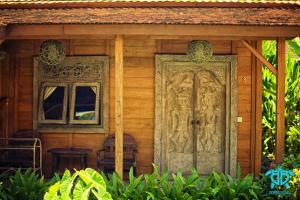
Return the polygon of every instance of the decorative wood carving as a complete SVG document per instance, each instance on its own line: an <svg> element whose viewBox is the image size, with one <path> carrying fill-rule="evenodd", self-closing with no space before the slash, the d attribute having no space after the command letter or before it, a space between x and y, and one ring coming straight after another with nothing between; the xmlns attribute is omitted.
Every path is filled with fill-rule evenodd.
<svg viewBox="0 0 300 200"><path fill-rule="evenodd" d="M65 50L61 42L56 40L47 40L42 43L41 46L39 55L40 61L47 65L55 66L62 63L65 58Z"/></svg>
<svg viewBox="0 0 300 200"><path fill-rule="evenodd" d="M101 79L101 71L99 65L98 65L94 63L90 64L80 63L76 63L73 65L63 65L55 66L45 65L42 70L42 76L46 78L53 78L58 79L56 78L71 79L87 79L91 78L96 79Z"/></svg>
<svg viewBox="0 0 300 200"><path fill-rule="evenodd" d="M212 56L213 53L212 48L209 42L204 40L194 40L189 43L188 48L187 54L190 59L194 62L205 62L209 60Z"/></svg>
<svg viewBox="0 0 300 200"><path fill-rule="evenodd" d="M62 64L53 66L44 64L41 62L39 62L40 78L46 81L52 80L50 81L61 81L61 80L69 82L74 82L74 80L81 81L101 81L104 71L104 61L100 60L95 57L67 57Z"/></svg>
<svg viewBox="0 0 300 200"><path fill-rule="evenodd" d="M236 114L237 110L236 99L236 60L235 56L214 56L205 63L194 63L189 60L187 56L175 55L156 55L156 86L155 127L155 145L154 160L156 164L162 171L166 169L171 172L175 172L181 169L185 174L194 167L202 174L206 175L213 170L225 172L235 175L236 165Z"/></svg>

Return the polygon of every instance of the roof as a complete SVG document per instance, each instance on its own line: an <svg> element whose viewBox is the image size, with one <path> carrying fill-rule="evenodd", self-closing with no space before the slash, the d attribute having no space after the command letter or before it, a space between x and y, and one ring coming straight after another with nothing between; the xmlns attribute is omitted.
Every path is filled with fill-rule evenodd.
<svg viewBox="0 0 300 200"><path fill-rule="evenodd" d="M45 3L65 3L84 2L225 2L244 3L286 3L290 4L299 3L299 1L297 0L0 0L1 3L8 3L6 4L12 3L10 4L17 3L23 4L28 3L34 3L38 4Z"/></svg>
<svg viewBox="0 0 300 200"><path fill-rule="evenodd" d="M132 6L136 5L151 6L161 5L171 6L186 5L191 6L195 5L210 6L224 6L228 5L233 6L246 6L253 5L257 6L259 5L263 6L268 5L285 5L283 6L292 5L300 5L300 0L0 0L0 7L12 8L27 7L25 8L41 7L45 8L54 7L92 7L115 6Z"/></svg>
<svg viewBox="0 0 300 200"><path fill-rule="evenodd" d="M170 24L219 25L243 25L274 26L300 26L300 0L0 0L0 26L5 26L11 24Z"/></svg>
<svg viewBox="0 0 300 200"><path fill-rule="evenodd" d="M70 9L3 9L0 13L0 24L6 25L7 24L179 24L212 25L243 25L274 26L300 26L300 8L74 8Z"/></svg>

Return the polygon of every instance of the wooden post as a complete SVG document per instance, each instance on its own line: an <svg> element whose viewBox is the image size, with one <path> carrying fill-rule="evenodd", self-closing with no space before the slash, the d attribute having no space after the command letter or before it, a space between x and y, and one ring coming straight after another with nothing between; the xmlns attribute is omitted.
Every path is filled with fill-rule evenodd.
<svg viewBox="0 0 300 200"><path fill-rule="evenodd" d="M256 66L255 75L255 85L256 89L255 90L255 145L254 149L255 153L254 166L254 172L256 176L259 176L261 172L261 168L262 150L262 64L259 59L256 59L255 68ZM262 42L263 41L259 40L256 45L257 45L257 50L260 54L262 51Z"/></svg>
<svg viewBox="0 0 300 200"><path fill-rule="evenodd" d="M119 177L123 177L123 37L119 35L117 35L115 39L115 171L121 176Z"/></svg>
<svg viewBox="0 0 300 200"><path fill-rule="evenodd" d="M280 163L282 162L284 154L285 132L285 47L285 39L280 37L277 41L277 81L276 102L276 136L275 157L275 162L279 164Z"/></svg>

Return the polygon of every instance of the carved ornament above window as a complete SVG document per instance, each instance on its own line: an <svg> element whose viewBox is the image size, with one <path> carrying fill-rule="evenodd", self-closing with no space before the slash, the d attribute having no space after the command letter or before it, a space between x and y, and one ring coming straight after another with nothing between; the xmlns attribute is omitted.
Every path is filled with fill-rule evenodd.
<svg viewBox="0 0 300 200"><path fill-rule="evenodd" d="M62 63L65 58L65 50L61 42L56 40L48 40L44 42L41 45L39 56L40 60L45 64L47 65L54 66L59 64Z"/></svg>
<svg viewBox="0 0 300 200"><path fill-rule="evenodd" d="M80 63L76 63L73 65L69 65L67 64L55 66L45 65L43 65L42 72L42 77L51 79L53 78L57 79L58 78L74 80L74 78L77 79L83 79L83 80L92 78L93 79L101 79L101 70L99 64L95 63L88 63L88 64L78 62Z"/></svg>

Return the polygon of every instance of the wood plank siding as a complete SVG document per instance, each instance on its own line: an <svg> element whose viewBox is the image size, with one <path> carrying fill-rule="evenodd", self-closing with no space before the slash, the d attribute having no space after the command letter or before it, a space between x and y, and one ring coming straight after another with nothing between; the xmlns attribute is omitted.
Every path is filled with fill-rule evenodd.
<svg viewBox="0 0 300 200"><path fill-rule="evenodd" d="M154 79L155 63L154 57L156 53L177 54L185 54L187 49L188 40L177 40L133 39L124 38L124 93L124 132L132 134L138 143L137 168L138 173L147 173L152 171L154 143L154 107L155 91ZM31 129L33 121L32 117L33 103L33 56L38 55L40 45L43 40L20 40L16 41L6 41L5 45L10 55L10 63L9 70L3 68L1 78L12 76L9 80L2 81L2 90L1 94L6 94L8 89L6 89L11 87L14 92L9 94L13 97L13 107L11 107L13 130ZM251 161L251 137L252 101L254 100L251 95L252 86L253 66L250 51L239 41L214 40L210 41L213 47L214 54L218 55L234 54L238 54L238 116L243 117L243 122L238 124L238 133L237 158L243 174L249 173L251 168L251 162L254 162L253 157ZM50 148L59 147L87 147L93 150L89 155L88 160L88 166L96 168L96 150L102 148L102 143L105 138L105 134L69 133L42 133L44 171L46 175L49 175L51 168L51 155L46 151ZM115 91L114 40L95 39L91 40L73 39L75 40L62 40L68 55L79 56L90 55L108 55L110 58L110 110L109 133L114 132L115 124ZM79 163L75 160L70 160L63 163L65 167L73 168L79 167Z"/></svg>

